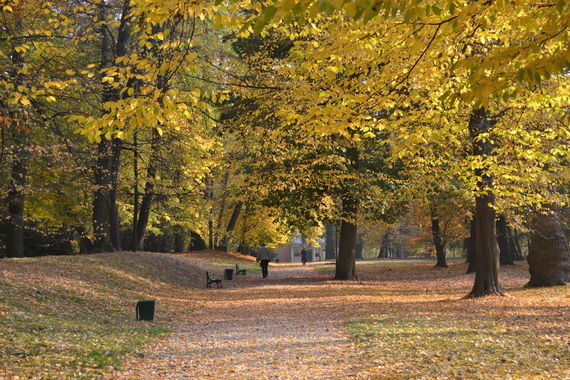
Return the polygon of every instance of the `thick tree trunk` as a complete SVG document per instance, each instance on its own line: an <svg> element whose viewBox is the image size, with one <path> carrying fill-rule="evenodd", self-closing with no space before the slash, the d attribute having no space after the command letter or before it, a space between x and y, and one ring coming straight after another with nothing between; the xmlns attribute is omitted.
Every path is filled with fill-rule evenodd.
<svg viewBox="0 0 570 380"><path fill-rule="evenodd" d="M336 269L335 280L356 280L355 263L355 252L357 237L357 228L356 219L358 208L358 201L349 194L344 194L342 201L342 212L343 216L341 226L338 258L336 262Z"/></svg>
<svg viewBox="0 0 570 380"><path fill-rule="evenodd" d="M496 227L498 244L500 249L500 265L514 265L514 254L509 243L508 233L506 221L504 216L499 216L496 221Z"/></svg>
<svg viewBox="0 0 570 380"><path fill-rule="evenodd" d="M480 179L478 183L479 193L476 197L475 227L476 231L476 248L475 281L469 296L476 297L491 295L503 295L502 287L499 281L499 250L495 227L495 212L492 206L495 200L492 190L493 180L483 169L475 169L475 175ZM492 155L493 147L488 137L483 138L482 135L492 132L493 124L489 118L488 112L481 107L472 113L469 123L469 129L472 141L474 155L484 157Z"/></svg>
<svg viewBox="0 0 570 380"><path fill-rule="evenodd" d="M525 285L528 287L536 287L564 285L570 282L570 248L554 206L549 213L535 213L532 218L532 227L528 259L530 276L530 281Z"/></svg>
<svg viewBox="0 0 570 380"><path fill-rule="evenodd" d="M435 210L431 209L431 225L433 240L436 251L437 262L435 267L440 268L447 268L445 249L445 244L440 227L439 223L439 219L436 214Z"/></svg>
<svg viewBox="0 0 570 380"><path fill-rule="evenodd" d="M470 296L477 297L495 294L498 295L503 295L502 287L499 281L499 249L495 229L495 211L489 205L494 203L494 196L490 193L476 198L476 253L476 269L475 282L472 290Z"/></svg>
<svg viewBox="0 0 570 380"><path fill-rule="evenodd" d="M325 260L331 260L336 258L336 240L335 242L336 228L333 223L325 223L325 228L326 232L325 237Z"/></svg>

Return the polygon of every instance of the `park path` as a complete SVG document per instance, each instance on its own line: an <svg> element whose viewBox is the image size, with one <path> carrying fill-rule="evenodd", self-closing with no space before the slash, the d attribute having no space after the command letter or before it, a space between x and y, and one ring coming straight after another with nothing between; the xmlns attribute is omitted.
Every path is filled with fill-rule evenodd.
<svg viewBox="0 0 570 380"><path fill-rule="evenodd" d="M241 276L233 282L225 281L229 288L208 290L206 296L210 301L178 326L174 334L167 339L148 349L144 354L130 360L123 371L112 377L119 379L193 379L200 378L265 379L336 379L357 378L362 358L356 355L354 346L344 329L342 313L333 297L325 297L310 281L316 275L308 265L271 265L269 279L262 281L258 275Z"/></svg>

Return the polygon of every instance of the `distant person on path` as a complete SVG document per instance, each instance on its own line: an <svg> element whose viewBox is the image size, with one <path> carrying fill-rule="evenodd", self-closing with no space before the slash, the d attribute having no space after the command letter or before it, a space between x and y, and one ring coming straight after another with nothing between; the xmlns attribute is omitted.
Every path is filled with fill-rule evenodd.
<svg viewBox="0 0 570 380"><path fill-rule="evenodd" d="M260 266L262 270L262 273L263 279L267 278L268 274L268 265L271 259L271 254L265 243L261 243L261 247L259 249L257 253L257 259L256 261L260 263Z"/></svg>
<svg viewBox="0 0 570 380"><path fill-rule="evenodd" d="M301 251L301 257L303 265L306 265L307 261L307 251L304 246L303 249Z"/></svg>

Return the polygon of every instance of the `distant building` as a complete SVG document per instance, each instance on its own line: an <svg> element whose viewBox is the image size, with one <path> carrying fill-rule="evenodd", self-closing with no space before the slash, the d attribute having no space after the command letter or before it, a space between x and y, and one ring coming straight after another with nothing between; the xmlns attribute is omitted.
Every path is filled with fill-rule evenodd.
<svg viewBox="0 0 570 380"><path fill-rule="evenodd" d="M301 257L301 252L304 246L306 248L308 261L318 261L325 260L325 254L322 241L320 247L314 247L307 243L304 243L304 238L300 235L296 235L291 238L290 244L280 247L275 251L276 257L280 263L298 262L302 262Z"/></svg>

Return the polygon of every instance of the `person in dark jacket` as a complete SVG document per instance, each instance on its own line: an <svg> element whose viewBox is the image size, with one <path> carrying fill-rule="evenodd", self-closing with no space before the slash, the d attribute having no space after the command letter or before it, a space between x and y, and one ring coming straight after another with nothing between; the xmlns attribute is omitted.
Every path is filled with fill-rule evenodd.
<svg viewBox="0 0 570 380"><path fill-rule="evenodd" d="M261 243L261 247L259 249L257 253L257 260L260 264L261 270L262 268L262 273L263 279L267 278L268 274L268 265L271 259L271 254L265 243Z"/></svg>
<svg viewBox="0 0 570 380"><path fill-rule="evenodd" d="M301 257L303 265L306 265L307 261L307 251L305 247L303 247L301 251Z"/></svg>

